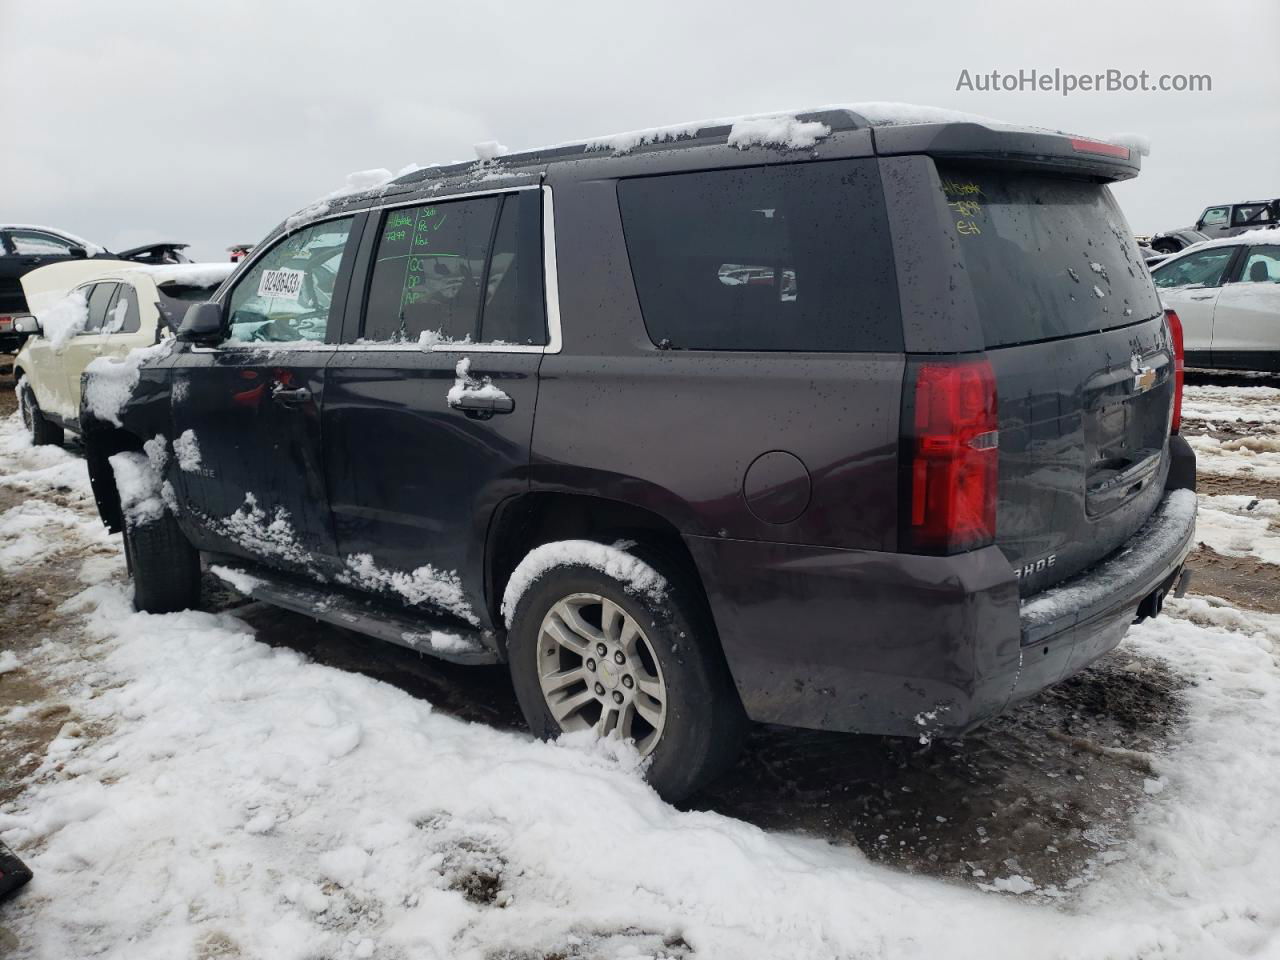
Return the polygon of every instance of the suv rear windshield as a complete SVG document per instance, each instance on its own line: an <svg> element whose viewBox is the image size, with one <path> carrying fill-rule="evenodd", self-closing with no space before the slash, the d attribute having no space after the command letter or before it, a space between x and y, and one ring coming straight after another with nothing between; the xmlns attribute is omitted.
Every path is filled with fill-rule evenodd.
<svg viewBox="0 0 1280 960"><path fill-rule="evenodd" d="M939 164L938 169L949 229L971 287L988 347L1047 340L1098 331L1148 319L1160 313L1159 301L1126 222L1109 190L1101 184L1059 177Z"/></svg>
<svg viewBox="0 0 1280 960"><path fill-rule="evenodd" d="M877 165L871 158L645 177L619 181L618 192L628 253L646 327L653 342L677 348L752 351L901 351L903 338L888 225Z"/></svg>

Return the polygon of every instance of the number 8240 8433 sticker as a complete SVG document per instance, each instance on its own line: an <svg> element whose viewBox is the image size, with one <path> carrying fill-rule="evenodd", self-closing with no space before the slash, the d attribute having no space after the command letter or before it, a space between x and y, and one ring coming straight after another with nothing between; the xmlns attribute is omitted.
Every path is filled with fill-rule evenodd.
<svg viewBox="0 0 1280 960"><path fill-rule="evenodd" d="M266 270L262 272L257 296L298 301L302 283L305 274L301 271L284 268L270 270Z"/></svg>

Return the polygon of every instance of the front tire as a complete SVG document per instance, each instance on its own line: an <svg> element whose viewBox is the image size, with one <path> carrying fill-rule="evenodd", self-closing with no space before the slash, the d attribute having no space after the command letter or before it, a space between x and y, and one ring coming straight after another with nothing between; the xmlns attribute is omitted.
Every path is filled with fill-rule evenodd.
<svg viewBox="0 0 1280 960"><path fill-rule="evenodd" d="M651 759L645 777L664 800L678 802L728 768L740 752L747 721L703 604L672 583L660 598L630 589L623 582L584 563L557 565L538 576L515 605L508 640L509 665L517 697L531 730L542 739L552 739L564 732L593 729L597 735L633 740L637 751Z"/></svg>
<svg viewBox="0 0 1280 960"><path fill-rule="evenodd" d="M63 427L48 421L41 412L31 387L24 377L19 393L19 404L24 425L34 446L51 445L62 445L65 439Z"/></svg>
<svg viewBox="0 0 1280 960"><path fill-rule="evenodd" d="M199 601L201 573L199 555L182 532L173 516L166 511L161 518L137 525L127 521L124 536L126 563L134 584L134 607L137 611L152 613L168 613L195 607Z"/></svg>

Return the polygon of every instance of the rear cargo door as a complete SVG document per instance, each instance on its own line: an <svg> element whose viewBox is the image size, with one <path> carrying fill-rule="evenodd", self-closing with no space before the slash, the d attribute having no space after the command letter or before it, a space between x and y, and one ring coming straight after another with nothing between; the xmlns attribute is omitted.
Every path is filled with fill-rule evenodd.
<svg viewBox="0 0 1280 960"><path fill-rule="evenodd" d="M1085 177L954 162L938 164L937 201L945 207L946 259L954 284L968 296L997 384L1000 449L996 538L1018 575L1025 596L1092 565L1134 534L1162 497L1174 384L1171 339L1154 286L1123 216L1106 186Z"/></svg>

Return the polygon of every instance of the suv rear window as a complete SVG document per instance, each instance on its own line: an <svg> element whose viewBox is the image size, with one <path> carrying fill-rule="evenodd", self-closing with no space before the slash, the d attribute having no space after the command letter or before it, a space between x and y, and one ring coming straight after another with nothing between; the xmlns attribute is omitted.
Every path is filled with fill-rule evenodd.
<svg viewBox="0 0 1280 960"><path fill-rule="evenodd" d="M624 232L642 313L651 340L675 348L754 351L900 351L903 343L893 258L878 168L873 158L723 170L622 180L617 185Z"/></svg>
<svg viewBox="0 0 1280 960"><path fill-rule="evenodd" d="M938 164L949 229L974 296L988 347L1034 342L1098 331L1148 319L1160 313L1160 304L1129 227L1108 189L1099 184L1074 179Z"/></svg>

